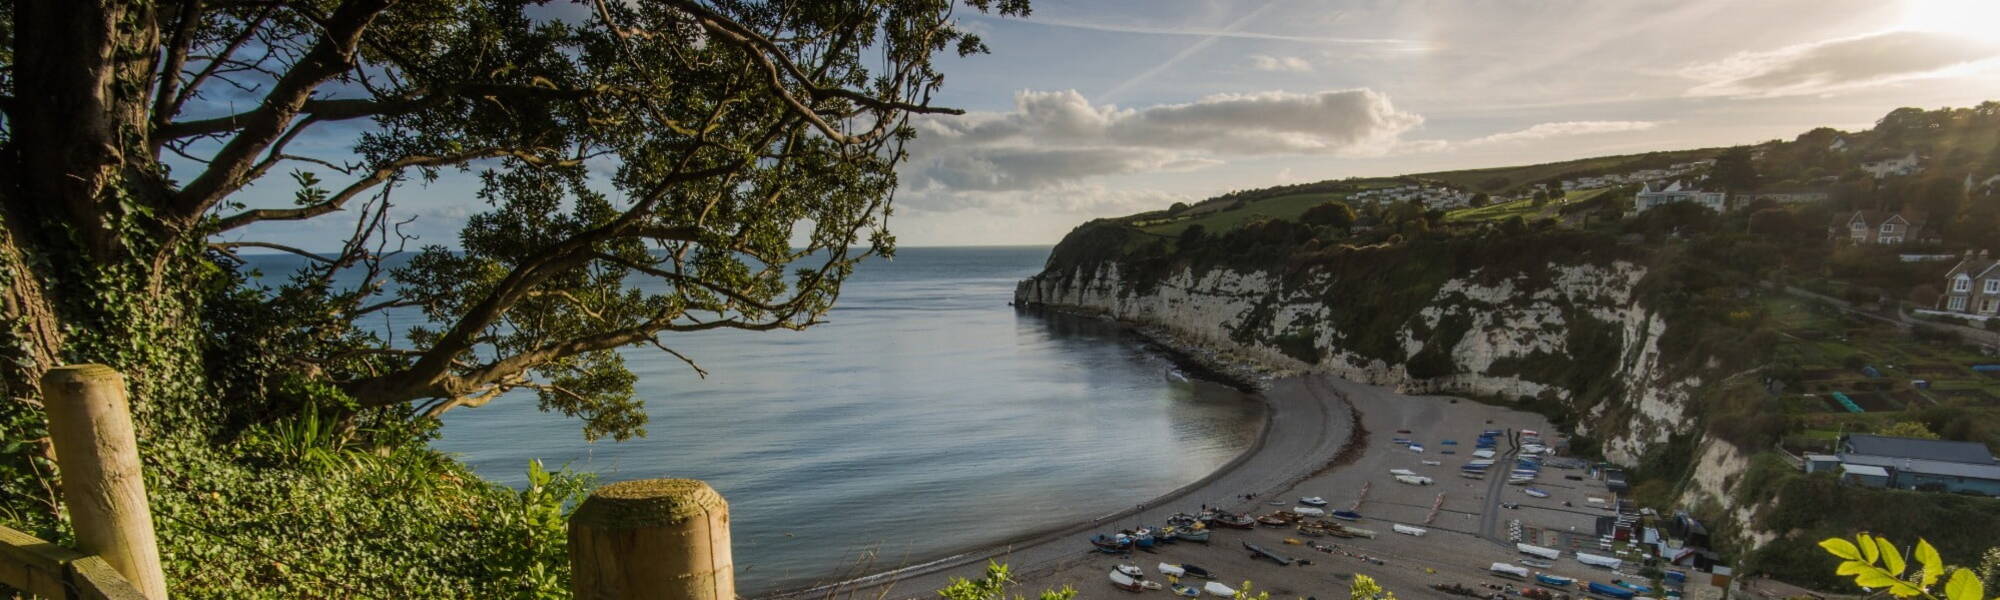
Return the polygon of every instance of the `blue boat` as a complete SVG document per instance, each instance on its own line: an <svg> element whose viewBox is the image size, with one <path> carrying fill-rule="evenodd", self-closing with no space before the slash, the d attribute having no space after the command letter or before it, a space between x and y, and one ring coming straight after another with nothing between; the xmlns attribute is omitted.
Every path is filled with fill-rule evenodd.
<svg viewBox="0 0 2000 600"><path fill-rule="evenodd" d="M1330 511L1329 516L1338 519L1349 521L1359 521L1362 517L1358 512L1350 510L1336 510Z"/></svg>
<svg viewBox="0 0 2000 600"><path fill-rule="evenodd" d="M1441 445L1458 445L1458 441L1447 439L1440 441Z"/></svg>
<svg viewBox="0 0 2000 600"><path fill-rule="evenodd" d="M1595 582L1590 582L1587 587L1587 590L1592 593L1620 600L1630 600L1636 596L1636 592L1630 589L1620 586Z"/></svg>
<svg viewBox="0 0 2000 600"><path fill-rule="evenodd" d="M1546 585L1558 587L1566 587L1575 583L1575 579L1564 577L1538 573L1535 577L1536 581Z"/></svg>

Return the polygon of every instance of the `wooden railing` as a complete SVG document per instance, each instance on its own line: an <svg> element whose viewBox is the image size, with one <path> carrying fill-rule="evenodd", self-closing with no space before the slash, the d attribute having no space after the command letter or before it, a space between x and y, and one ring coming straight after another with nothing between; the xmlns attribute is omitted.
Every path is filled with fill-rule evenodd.
<svg viewBox="0 0 2000 600"><path fill-rule="evenodd" d="M52 369L43 378L44 406L62 480L62 492L77 539L77 549L65 548L16 530L0 527L0 584L49 600L167 600L167 594L144 484L123 375L104 365L75 365ZM614 483L600 487L576 509L568 524L569 555L573 573L572 593L580 600L733 600L735 596L728 507L722 496L704 482L688 479L650 479Z"/></svg>

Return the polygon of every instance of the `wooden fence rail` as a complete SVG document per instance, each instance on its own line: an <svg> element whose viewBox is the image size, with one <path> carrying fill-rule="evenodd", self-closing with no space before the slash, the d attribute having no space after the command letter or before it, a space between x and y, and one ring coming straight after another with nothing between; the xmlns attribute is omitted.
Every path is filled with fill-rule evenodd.
<svg viewBox="0 0 2000 600"><path fill-rule="evenodd" d="M10 528L0 527L0 584L25 592L31 596L55 600L148 600L145 595L101 557L82 554Z"/></svg>

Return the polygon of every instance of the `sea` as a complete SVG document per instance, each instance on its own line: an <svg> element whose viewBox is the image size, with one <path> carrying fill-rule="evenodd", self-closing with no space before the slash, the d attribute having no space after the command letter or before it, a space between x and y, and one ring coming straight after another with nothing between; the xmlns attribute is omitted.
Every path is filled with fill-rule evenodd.
<svg viewBox="0 0 2000 600"><path fill-rule="evenodd" d="M491 481L522 486L529 462L596 474L602 482L661 477L702 478L719 491L730 505L738 589L749 596L921 564L961 551L1117 512L1202 478L1247 449L1264 417L1262 405L1224 385L1169 376L1173 365L1159 349L1116 324L1083 317L1022 312L1009 305L1015 283L1041 270L1048 247L900 248L893 259L869 259L852 274L825 323L797 332L714 331L671 335L666 342L708 370L702 378L678 359L647 345L623 350L650 418L644 438L586 443L578 421L537 409L533 395L520 392L446 414L435 448L455 455ZM251 262L269 277L297 262L291 257L255 256Z"/></svg>

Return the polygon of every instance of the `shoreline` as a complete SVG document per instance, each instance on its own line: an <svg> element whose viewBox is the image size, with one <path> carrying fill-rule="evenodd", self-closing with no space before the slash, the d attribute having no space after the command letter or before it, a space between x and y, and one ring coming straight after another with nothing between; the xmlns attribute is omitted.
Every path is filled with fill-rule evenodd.
<svg viewBox="0 0 2000 600"><path fill-rule="evenodd" d="M1313 377L1289 376L1257 385L1241 365L1218 365L1130 323L1110 320L1144 339L1148 348L1158 351L1193 378L1236 389L1265 404L1264 418L1252 443L1232 459L1197 480L1114 513L1026 533L1001 541L917 561L910 565L827 584L777 591L757 597L768 599L839 597L865 591L872 597L897 598L931 597L953 575L977 577L978 573L954 570L994 560L1007 562L1020 579L1053 573L1086 554L1088 534L1139 522L1162 522L1166 514L1195 511L1195 505L1165 507L1198 499L1200 504L1232 507L1239 511L1256 506L1264 496L1291 486L1335 464L1339 457L1354 451L1353 419L1358 413L1341 392L1315 385ZM1053 311L1066 317L1105 320L1103 316ZM1247 502L1240 497L1243 492L1257 493L1261 499Z"/></svg>

